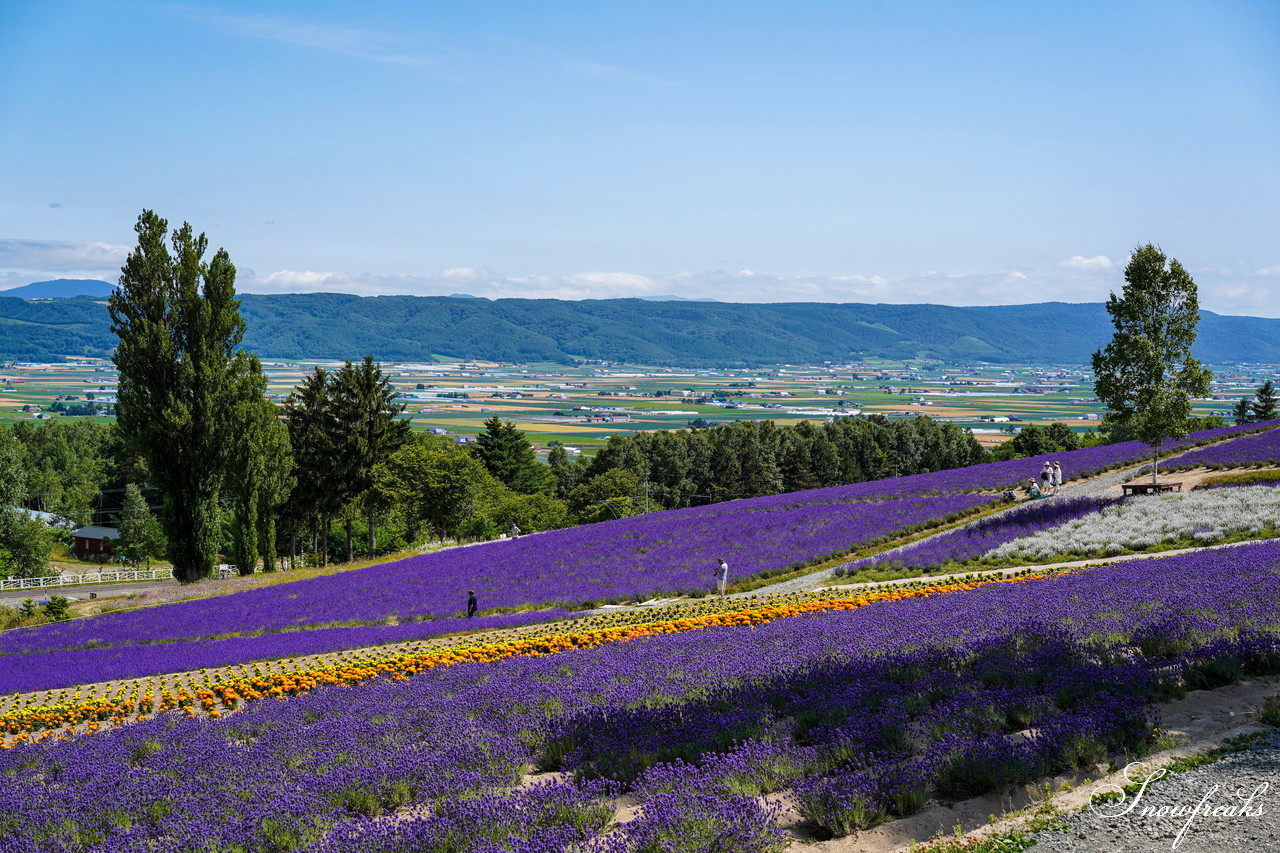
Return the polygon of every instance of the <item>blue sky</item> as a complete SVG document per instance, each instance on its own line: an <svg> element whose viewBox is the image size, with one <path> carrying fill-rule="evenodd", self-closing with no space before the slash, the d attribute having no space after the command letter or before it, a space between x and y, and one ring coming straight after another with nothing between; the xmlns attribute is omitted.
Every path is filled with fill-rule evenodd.
<svg viewBox="0 0 1280 853"><path fill-rule="evenodd" d="M1119 286L1127 252L1154 241L1194 272L1205 309L1280 317L1280 4L1273 2L530 3L312 2L177 4L11 0L0 5L0 289L53 277L116 277L142 208L193 226L232 254L244 292L307 291L592 298L670 294L735 301L934 302L957 305L1100 300Z"/></svg>

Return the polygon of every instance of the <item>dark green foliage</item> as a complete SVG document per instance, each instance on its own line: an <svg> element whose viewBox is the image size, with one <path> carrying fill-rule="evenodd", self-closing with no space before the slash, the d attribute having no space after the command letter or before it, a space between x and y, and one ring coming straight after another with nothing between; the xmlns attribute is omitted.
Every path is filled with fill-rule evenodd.
<svg viewBox="0 0 1280 853"><path fill-rule="evenodd" d="M347 361L336 377L337 398L335 406L345 439L344 458L349 493L364 503L368 524L368 550L371 555L377 553L376 516L379 505L374 487L376 467L407 443L410 429L408 421L396 419L405 406L395 402L395 391L371 356L366 356L358 367Z"/></svg>
<svg viewBox="0 0 1280 853"><path fill-rule="evenodd" d="M1250 406L1250 413L1254 421L1266 421L1275 419L1277 415L1277 394L1272 382L1269 378L1257 389L1254 402Z"/></svg>
<svg viewBox="0 0 1280 853"><path fill-rule="evenodd" d="M163 531L151 512L137 485L130 483L126 488L124 502L117 521L120 537L113 546L113 553L124 559L127 565L137 566L150 565L151 560L162 557L168 547Z"/></svg>
<svg viewBox="0 0 1280 853"><path fill-rule="evenodd" d="M585 468L588 481L609 471L626 471L635 477L636 484L593 499L626 496L642 505L646 486L650 506L673 508L809 488L847 484L888 477L961 467L985 461L987 455L971 435L952 423L940 423L926 417L897 422L875 415L864 418L842 418L819 427L806 422L794 427L777 427L771 422L740 422L707 430L641 433L631 436L614 435ZM579 510L588 503L581 492L576 506Z"/></svg>
<svg viewBox="0 0 1280 853"><path fill-rule="evenodd" d="M1248 396L1243 396L1235 405L1233 409L1233 415L1235 424L1239 425L1249 423L1253 421L1251 403Z"/></svg>
<svg viewBox="0 0 1280 853"><path fill-rule="evenodd" d="M206 262L207 240L185 224L172 234L172 254L167 247L168 223L147 209L137 221L138 244L123 266L119 289L108 301L113 330L120 339L113 358L120 372L118 425L127 443L143 454L154 482L164 496L162 519L176 578L189 582L208 576L216 560L220 535L219 496L228 470L232 447L241 439L232 413L242 392L250 365L247 353L236 351L245 331L234 289L235 270L226 251L220 249Z"/></svg>
<svg viewBox="0 0 1280 853"><path fill-rule="evenodd" d="M54 595L49 598L47 603L44 607L45 615L54 621L64 621L70 619L69 601L66 597Z"/></svg>
<svg viewBox="0 0 1280 853"><path fill-rule="evenodd" d="M1157 464L1159 444L1166 438L1185 438L1191 413L1191 398L1209 395L1211 374L1190 354L1200 319L1196 283L1176 259L1169 259L1153 244L1136 248L1125 271L1126 284L1120 297L1112 293L1106 307L1116 330L1108 346L1094 353L1095 390L1116 422L1130 429L1134 437L1151 446ZM1152 476L1155 481L1158 466L1153 464Z"/></svg>
<svg viewBox="0 0 1280 853"><path fill-rule="evenodd" d="M532 447L522 432L509 422L505 422L495 415L484 422L485 431L477 437L477 455L488 471L503 484L514 491L525 494L552 491L555 487L555 480L549 468L538 462Z"/></svg>
<svg viewBox="0 0 1280 853"><path fill-rule="evenodd" d="M25 495L15 502L37 510L51 512L81 525L94 521L94 508L109 475L111 450L117 431L114 427L84 420L67 422L54 420L42 423L21 420L13 425L13 435L21 445Z"/></svg>

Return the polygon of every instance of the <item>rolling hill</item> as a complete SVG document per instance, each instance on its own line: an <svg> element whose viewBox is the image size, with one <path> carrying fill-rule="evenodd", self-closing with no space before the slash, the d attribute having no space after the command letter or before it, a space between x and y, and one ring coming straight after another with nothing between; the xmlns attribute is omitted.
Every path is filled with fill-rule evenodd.
<svg viewBox="0 0 1280 853"><path fill-rule="evenodd" d="M473 360L570 362L581 359L692 366L822 362L864 357L915 358L1002 363L1082 363L1111 337L1111 326L1103 304L1054 303L989 307L914 305L800 303L755 304L624 299L578 301L397 296L364 297L334 293L241 296L247 327L245 346L268 358L356 358L368 353L383 361L426 360L437 354ZM0 291L0 359L53 360L61 356L108 356L115 343L102 297L80 296L52 301L30 301L10 296ZM1203 313L1195 354L1209 363L1280 362L1280 320Z"/></svg>

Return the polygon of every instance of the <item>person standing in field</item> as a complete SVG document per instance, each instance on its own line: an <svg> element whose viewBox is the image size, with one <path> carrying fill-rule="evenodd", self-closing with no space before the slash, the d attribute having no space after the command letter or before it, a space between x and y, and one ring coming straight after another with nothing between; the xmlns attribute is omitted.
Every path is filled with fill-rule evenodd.
<svg viewBox="0 0 1280 853"><path fill-rule="evenodd" d="M513 522L510 526L509 531L509 535L511 539L517 539L521 534L521 529Z"/></svg>
<svg viewBox="0 0 1280 853"><path fill-rule="evenodd" d="M1052 487L1052 469L1050 463L1046 461L1040 474L1040 490L1042 494L1049 494Z"/></svg>
<svg viewBox="0 0 1280 853"><path fill-rule="evenodd" d="M728 566L724 559L718 559L718 565L713 576L715 579L716 585L722 599L726 596Z"/></svg>
<svg viewBox="0 0 1280 853"><path fill-rule="evenodd" d="M1052 467L1052 480L1054 492L1056 494L1063 484L1063 477L1062 470L1059 463L1055 460Z"/></svg>
<svg viewBox="0 0 1280 853"><path fill-rule="evenodd" d="M478 610L478 603L474 590L469 590L469 596L467 606L467 618L473 618Z"/></svg>

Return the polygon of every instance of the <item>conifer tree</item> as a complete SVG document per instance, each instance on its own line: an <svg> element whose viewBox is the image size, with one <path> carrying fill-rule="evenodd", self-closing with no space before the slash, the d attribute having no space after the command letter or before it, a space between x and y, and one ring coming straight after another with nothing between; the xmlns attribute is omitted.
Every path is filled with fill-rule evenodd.
<svg viewBox="0 0 1280 853"><path fill-rule="evenodd" d="M1269 378L1257 389L1254 402L1250 405L1250 409L1253 421L1264 421L1275 420L1277 413L1277 394L1272 382Z"/></svg>
<svg viewBox="0 0 1280 853"><path fill-rule="evenodd" d="M114 553L123 558L128 565L149 567L152 560L163 556L167 545L163 531L159 523L152 514L137 484L129 483L126 487L125 495L118 523L119 537L114 547Z"/></svg>

